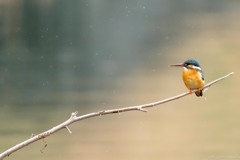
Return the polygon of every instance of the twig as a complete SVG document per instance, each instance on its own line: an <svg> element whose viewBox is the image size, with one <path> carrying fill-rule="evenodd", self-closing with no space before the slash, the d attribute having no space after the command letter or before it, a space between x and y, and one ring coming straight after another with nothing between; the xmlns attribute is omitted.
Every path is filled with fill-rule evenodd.
<svg viewBox="0 0 240 160"><path fill-rule="evenodd" d="M71 135L72 132L68 126L66 126L64 127L66 128Z"/></svg>
<svg viewBox="0 0 240 160"><path fill-rule="evenodd" d="M165 103L181 98L190 94L192 94L190 92L186 92L173 97L172 97L159 101L141 105L121 108L108 110L104 110L87 114L81 116L77 116L77 112L73 112L68 120L46 131L39 134L35 135L24 141L8 149L0 154L0 160L4 159L4 158L26 146L39 140L47 137L60 130L66 128L70 134L71 133L72 133L68 126L74 122L93 117L104 115L117 113L131 111L137 110L140 111L146 112L148 111L143 108L148 108L156 106ZM214 84L234 74L232 71L231 73L230 73L211 82L207 84L203 87L201 89L205 90ZM197 91L197 89L192 91L192 93Z"/></svg>

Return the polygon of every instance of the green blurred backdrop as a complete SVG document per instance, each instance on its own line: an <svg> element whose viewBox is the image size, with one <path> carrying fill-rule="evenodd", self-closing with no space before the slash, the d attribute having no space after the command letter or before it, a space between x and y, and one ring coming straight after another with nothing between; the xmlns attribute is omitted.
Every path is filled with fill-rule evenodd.
<svg viewBox="0 0 240 160"><path fill-rule="evenodd" d="M102 160L111 159L120 160L124 159L139 160L151 159L178 160L219 160L240 159L240 121L239 96L240 22L240 1L211 0L213 1L181 0L66 0L0 0L0 134L0 152L5 150L37 133L44 131L66 120L74 110L82 114L102 110L141 104L160 100L187 91L181 79L181 69L170 68L168 64L182 62L189 58L194 58L199 60L205 73L206 83L230 72L234 71L235 75L213 86L205 93L203 98L198 98L193 95L150 109L148 113L131 112L105 116L84 120L70 126L73 134L63 130L42 141L33 144L15 153L6 159L41 159L62 160L69 159L74 160L81 159Z"/></svg>

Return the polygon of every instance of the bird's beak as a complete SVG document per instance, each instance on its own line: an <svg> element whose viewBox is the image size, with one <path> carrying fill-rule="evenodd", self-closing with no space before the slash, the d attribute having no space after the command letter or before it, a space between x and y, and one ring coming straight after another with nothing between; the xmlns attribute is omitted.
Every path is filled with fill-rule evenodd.
<svg viewBox="0 0 240 160"><path fill-rule="evenodd" d="M173 64L169 66L176 67L183 67L184 65L184 63L179 63L181 64Z"/></svg>

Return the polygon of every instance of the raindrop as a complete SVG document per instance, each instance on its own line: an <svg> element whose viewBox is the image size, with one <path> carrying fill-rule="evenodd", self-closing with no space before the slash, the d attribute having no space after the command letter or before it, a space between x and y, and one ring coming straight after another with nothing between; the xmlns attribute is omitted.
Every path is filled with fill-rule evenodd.
<svg viewBox="0 0 240 160"><path fill-rule="evenodd" d="M165 39L168 40L169 40L169 36L165 36Z"/></svg>

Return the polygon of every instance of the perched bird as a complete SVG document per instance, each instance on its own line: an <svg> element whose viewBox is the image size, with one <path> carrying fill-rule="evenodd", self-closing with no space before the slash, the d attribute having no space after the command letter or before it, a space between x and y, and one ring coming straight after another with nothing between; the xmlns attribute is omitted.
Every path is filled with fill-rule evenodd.
<svg viewBox="0 0 240 160"><path fill-rule="evenodd" d="M191 94L193 89L197 89L199 90L195 92L196 96L198 96L198 97L203 95L201 88L205 85L203 72L200 65L197 60L192 59L190 59L180 64L174 64L170 66L177 67L183 67L184 69L182 73L182 78L184 83L189 90L189 91Z"/></svg>

